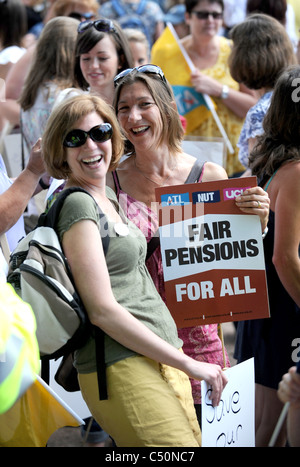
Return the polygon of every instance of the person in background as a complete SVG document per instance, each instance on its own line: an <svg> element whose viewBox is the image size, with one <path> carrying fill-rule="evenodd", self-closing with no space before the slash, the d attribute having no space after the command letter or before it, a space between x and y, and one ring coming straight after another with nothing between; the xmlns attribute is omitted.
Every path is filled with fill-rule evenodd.
<svg viewBox="0 0 300 467"><path fill-rule="evenodd" d="M256 103L257 99L252 91L242 84L237 83L231 76L228 65L228 60L231 50L231 42L218 34L223 23L223 11L224 7L223 0L186 0L186 21L190 28L190 34L181 40L181 44L195 67L195 71L191 71L184 59L181 51L178 46L171 51L162 44L159 48L160 40L155 43L152 49L152 63L161 67L168 81L179 88L176 95L179 111L187 118L187 135L205 137L220 137L221 133L212 114L203 103L201 99L201 94L206 94L211 97L216 105L216 112L233 148L234 152L227 151L226 166L226 171L229 176L236 176L245 171L239 161L237 143L247 111Z"/></svg>
<svg viewBox="0 0 300 467"><path fill-rule="evenodd" d="M98 7L98 2L95 0L52 0L42 22L36 24L30 29L28 34L32 35L37 39L40 35L42 31L45 24L50 20L55 17L60 16L67 16L72 17L80 21L92 19L96 18Z"/></svg>
<svg viewBox="0 0 300 467"><path fill-rule="evenodd" d="M115 78L116 90L114 106L120 125L128 141L127 147L128 157L118 165L118 169L107 175L107 183L115 192L122 208L126 214L140 229L147 238L149 255L146 262L146 266L161 297L166 302L161 252L159 242L155 242L157 238L159 207L156 202L155 188L159 186L169 186L190 183L226 179L227 175L222 166L209 162L200 165L196 158L182 151L181 144L184 133L176 106L173 91L159 67L152 65L147 65L121 73ZM183 349L186 354L198 361L216 364L221 368L230 366L226 351L224 359L222 343L217 324L179 329L178 333L183 342ZM259 187L249 190L249 194L237 198L236 202L243 212L256 214L260 216L263 231L267 224L269 205L268 195ZM199 422L201 418L201 386L199 380L191 379L192 391Z"/></svg>
<svg viewBox="0 0 300 467"><path fill-rule="evenodd" d="M118 72L133 65L132 55L128 41L124 33L116 21L109 20L104 18L93 21L86 21L79 24L78 29L78 33L75 50L75 58L74 69L75 85L80 89L89 93L101 96L105 101L111 104L113 100L114 90L113 79Z"/></svg>
<svg viewBox="0 0 300 467"><path fill-rule="evenodd" d="M150 61L150 50L148 41L146 37L142 31L136 29L128 28L123 30L129 42L130 47L134 63L133 62L133 66L139 66L144 64L148 64Z"/></svg>
<svg viewBox="0 0 300 467"><path fill-rule="evenodd" d="M24 4L19 0L12 0L8 1L4 1L0 2L0 78L1 82L5 82L9 71L16 62L24 55L26 51L24 39L26 33L27 23L26 10ZM0 116L0 134L5 127L6 120L3 108L1 109Z"/></svg>
<svg viewBox="0 0 300 467"><path fill-rule="evenodd" d="M280 400L283 404L289 403L287 418L287 436L288 442L290 447L300 447L300 376L297 372L297 368L298 367L294 366L289 369L287 373L283 375L282 379L279 384L277 393Z"/></svg>
<svg viewBox="0 0 300 467"><path fill-rule="evenodd" d="M32 196L42 190L39 182L46 173L46 171L41 154L41 142L39 139L31 150L27 165L17 178L13 180L8 177L3 159L0 155L0 236L4 234L6 235L9 251L11 251L16 247L19 240L25 236L25 228L23 214L28 203ZM7 264L4 260L2 252L0 247L1 275L6 277L7 271Z"/></svg>
<svg viewBox="0 0 300 467"><path fill-rule="evenodd" d="M177 34L180 39L186 36L190 33L190 29L189 26L185 20L185 13L186 9L184 4L178 4L173 6L166 12L164 16L164 21L166 25L168 22L172 24Z"/></svg>
<svg viewBox="0 0 300 467"><path fill-rule="evenodd" d="M257 143L250 154L249 163L252 173L258 177L261 186L268 192L270 199L270 213L268 225L269 230L264 242L264 248L270 312L270 318L266 319L244 321L238 322L235 357L239 363L254 357L255 368L256 430L256 447L268 445L283 407L277 396L278 385L283 376L293 364L292 360L294 339L299 338L300 320L300 262L299 258L300 228L300 191L299 187L300 165L300 136L299 132L300 118L299 95L300 67L295 65L283 71L275 85L270 105L263 122L264 134L257 138ZM285 425L277 440L278 446L284 446L286 441Z"/></svg>
<svg viewBox="0 0 300 467"><path fill-rule="evenodd" d="M257 137L263 133L263 119L269 107L274 86L280 74L287 66L295 64L297 62L291 42L283 25L279 23L276 19L270 16L258 13L251 15L231 30L230 35L233 42L233 46L231 54L229 58L229 64L231 75L237 82L242 83L249 88L254 90L258 97L258 101L248 112L237 144L239 148L239 159L241 163L247 169L244 175L251 175L248 165L248 161L249 155L256 142Z"/></svg>
<svg viewBox="0 0 300 467"><path fill-rule="evenodd" d="M253 13L262 13L271 16L280 22L285 28L294 48L294 52L296 49L298 40L295 28L295 15L293 7L287 0L247 0L246 12L247 16Z"/></svg>
<svg viewBox="0 0 300 467"><path fill-rule="evenodd" d="M159 38L164 28L164 15L163 11L157 2L150 0L146 0L145 8L143 14L142 12L141 18L145 26L144 32L149 36L149 47L151 47L155 41ZM106 18L111 19L117 21L120 17L113 5L113 1L109 0L101 4L99 9L98 14ZM134 14L139 6L141 0L120 0L122 7L126 10L127 15Z"/></svg>
<svg viewBox="0 0 300 467"><path fill-rule="evenodd" d="M19 0L0 1L0 78L5 79L10 68L26 51L23 40L26 33L27 21L25 5Z"/></svg>
<svg viewBox="0 0 300 467"><path fill-rule="evenodd" d="M112 190L106 186L107 171L115 168L124 152L123 138L113 109L100 97L86 94L66 100L53 110L43 136L43 152L45 163L50 175L56 178L67 179L66 187L80 186L90 193L73 193L65 201L58 221L57 230L70 266L76 287L92 323L104 330L108 399L100 401L97 380L94 336L90 338L87 344L76 352L75 361L82 393L93 416L105 431L111 435L118 447L165 446L200 446L201 436L195 413L188 376L205 380L212 385L212 405L218 405L227 379L221 368L215 365L195 361L180 351L182 342L178 337L176 327L169 311L155 289L145 265L146 249L145 237L135 225L127 220L119 206ZM104 256L101 235L108 235L110 239L108 253ZM104 231L99 222L99 207L105 216L108 230Z"/></svg>

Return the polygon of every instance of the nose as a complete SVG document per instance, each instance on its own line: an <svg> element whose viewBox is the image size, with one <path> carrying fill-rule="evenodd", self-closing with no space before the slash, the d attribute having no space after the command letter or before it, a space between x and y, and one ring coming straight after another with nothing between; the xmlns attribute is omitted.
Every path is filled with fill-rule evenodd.
<svg viewBox="0 0 300 467"><path fill-rule="evenodd" d="M95 68L93 69L99 68L99 62L97 57L93 57L90 62L89 64L91 68Z"/></svg>
<svg viewBox="0 0 300 467"><path fill-rule="evenodd" d="M139 108L137 106L133 105L129 110L128 115L128 120L131 121L137 121L141 119L141 116Z"/></svg>

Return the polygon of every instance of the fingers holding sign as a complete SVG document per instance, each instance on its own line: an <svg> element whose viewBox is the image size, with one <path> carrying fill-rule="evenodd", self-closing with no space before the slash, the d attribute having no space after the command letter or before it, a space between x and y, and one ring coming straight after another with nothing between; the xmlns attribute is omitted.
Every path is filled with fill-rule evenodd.
<svg viewBox="0 0 300 467"><path fill-rule="evenodd" d="M189 372L189 376L194 379L203 380L211 386L211 391L210 398L214 407L218 406L224 389L228 381L225 373L219 365L211 364L203 362L199 362L195 360L192 360L192 364Z"/></svg>
<svg viewBox="0 0 300 467"><path fill-rule="evenodd" d="M248 213L255 214L259 216L263 232L266 229L268 221L270 205L270 200L267 192L257 185L256 187L249 188L246 190L235 199L236 204L243 212Z"/></svg>

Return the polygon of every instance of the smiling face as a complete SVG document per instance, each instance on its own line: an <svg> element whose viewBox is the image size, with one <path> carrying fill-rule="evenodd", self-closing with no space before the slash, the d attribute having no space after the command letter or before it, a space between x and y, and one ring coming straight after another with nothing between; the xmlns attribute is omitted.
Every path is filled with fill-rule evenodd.
<svg viewBox="0 0 300 467"><path fill-rule="evenodd" d="M205 0L200 0L197 4L192 10L190 14L187 14L187 18L186 20L190 27L191 34L194 36L207 36L212 37L217 35L223 23L222 12L223 14L222 7L219 3L211 3ZM208 17L204 18L197 18L198 11ZM206 15L210 12L210 15Z"/></svg>
<svg viewBox="0 0 300 467"><path fill-rule="evenodd" d="M73 148L66 148L67 163L71 171L70 179L74 184L79 183L80 185L93 184L100 180L105 182L106 174L110 165L112 153L112 148L111 139L102 143L97 143L88 137L85 143L81 146ZM97 112L93 112L78 120L74 125L72 129L80 129L87 132L92 128L104 122Z"/></svg>
<svg viewBox="0 0 300 467"><path fill-rule="evenodd" d="M154 100L146 85L137 80L134 84L128 85L124 85L120 93L120 97L118 101L117 112L119 122L125 133L127 138L134 146L136 150L154 149L159 144L163 128L162 121L159 109Z"/></svg>
<svg viewBox="0 0 300 467"><path fill-rule="evenodd" d="M83 75L90 87L91 91L100 92L101 94L101 89L105 88L108 86L113 87L113 79L118 72L119 64L119 59L114 42L108 34L104 34L106 35L91 49L86 53L80 55L80 67Z"/></svg>

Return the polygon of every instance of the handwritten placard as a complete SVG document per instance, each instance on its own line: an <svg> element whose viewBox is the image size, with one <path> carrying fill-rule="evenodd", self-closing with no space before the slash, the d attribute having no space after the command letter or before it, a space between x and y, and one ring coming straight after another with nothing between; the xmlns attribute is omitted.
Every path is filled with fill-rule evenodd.
<svg viewBox="0 0 300 467"><path fill-rule="evenodd" d="M225 371L228 378L228 382L223 392L220 403L217 407L213 407L209 397L211 393L211 387L203 381L201 382L202 404L202 447L255 447L255 433L254 420L255 408L254 389L255 385L254 380L254 359L250 359Z"/></svg>

